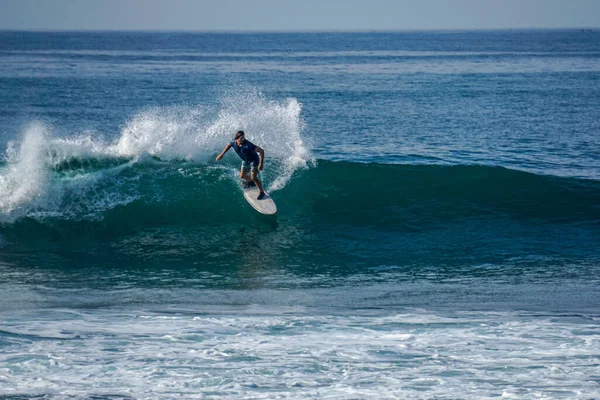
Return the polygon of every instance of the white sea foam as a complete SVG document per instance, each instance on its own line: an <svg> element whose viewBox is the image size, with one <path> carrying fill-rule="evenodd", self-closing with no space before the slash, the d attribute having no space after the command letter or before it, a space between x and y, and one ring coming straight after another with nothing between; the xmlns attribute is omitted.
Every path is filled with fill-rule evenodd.
<svg viewBox="0 0 600 400"><path fill-rule="evenodd" d="M242 306L238 307L164 312L122 309L118 310L21 312L3 315L4 348L0 356L0 395L87 397L112 395L145 398L385 398L488 398L493 397L522 398L595 398L600 396L599 369L600 332L597 321L583 317L511 312L459 312L443 315L425 311L380 314L369 312L314 309Z"/></svg>
<svg viewBox="0 0 600 400"><path fill-rule="evenodd" d="M50 183L48 179L48 172L44 162L45 157L44 150L44 144L47 133L42 125L36 124L29 128L20 146L9 141L5 157L8 164L0 174L0 208L3 217L10 214L16 216L27 211L55 203L60 196L56 196L56 192L49 189ZM28 204L27 210L18 210L24 204Z"/></svg>
<svg viewBox="0 0 600 400"><path fill-rule="evenodd" d="M300 115L302 107L296 99L291 98L284 101L271 101L255 90L238 93L226 93L217 108L198 106L180 106L168 108L155 108L144 111L134 116L124 129L120 137L111 149L114 154L129 156L151 155L167 160L187 160L203 163L209 163L232 138L236 130L245 130L247 138L265 150L267 166L275 166L277 170L270 174L273 179L269 188L273 191L285 187L294 172L300 168L305 168L314 161L310 151L311 146L303 137L304 124Z"/></svg>
<svg viewBox="0 0 600 400"><path fill-rule="evenodd" d="M112 139L104 138L93 132L83 132L75 136L62 137L54 131L59 128L36 122L27 127L21 139L9 142L4 157L5 165L0 168L0 222L10 222L25 216L98 217L99 212L138 199L140 193L117 191L125 185L116 178L123 169L152 157L165 161L186 161L201 164L214 163L214 158L232 138L235 131L243 129L251 141L266 150L265 174L271 192L283 188L299 168L305 168L314 161L310 152L310 146L301 135L304 128L301 116L301 105L295 98L279 101L268 100L259 92L250 90L225 94L220 103L208 106L179 106L150 108L133 115L121 132ZM100 161L117 158L121 162L109 163L92 171L77 169L71 174L57 173L61 165L76 160L91 160ZM220 165L238 167L239 161L235 155L230 155Z"/></svg>
<svg viewBox="0 0 600 400"><path fill-rule="evenodd" d="M55 138L50 127L41 123L33 123L25 131L23 138L19 143L12 141L8 143L4 158L5 164L0 170L0 222L11 222L23 216L38 217L53 216L70 217L95 210L106 209L131 201L131 199L118 193L109 193L98 187L98 183L105 181L123 169L125 165L112 166L95 171L70 175L60 175L54 170L62 164L74 159L82 160L87 158L98 159L112 156L103 142L96 140L88 133L72 138ZM70 204L64 204L68 200Z"/></svg>

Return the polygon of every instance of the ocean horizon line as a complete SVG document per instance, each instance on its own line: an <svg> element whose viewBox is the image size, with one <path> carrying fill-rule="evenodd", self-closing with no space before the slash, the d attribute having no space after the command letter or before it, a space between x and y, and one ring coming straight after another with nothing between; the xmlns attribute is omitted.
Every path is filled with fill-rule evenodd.
<svg viewBox="0 0 600 400"><path fill-rule="evenodd" d="M600 26L596 27L582 26L580 27L516 27L472 28L429 28L400 29L384 28L380 29L376 28L368 28L352 29L348 28L336 29L323 29L319 28L311 29L213 29L190 29L114 29L110 28L104 29L88 29L84 28L62 29L47 28L37 29L10 29L0 28L0 33L147 33L151 34L160 33L216 34L268 34L305 33L309 34L332 33L443 33L482 32L499 32L503 33L513 31L517 32L520 31L526 32L537 31L554 31L558 32L571 31L578 31L584 33L591 33L600 32Z"/></svg>

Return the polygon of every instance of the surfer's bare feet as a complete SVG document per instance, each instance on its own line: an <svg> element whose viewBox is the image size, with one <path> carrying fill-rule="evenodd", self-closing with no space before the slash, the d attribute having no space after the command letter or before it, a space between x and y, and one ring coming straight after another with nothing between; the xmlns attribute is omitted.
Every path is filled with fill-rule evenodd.
<svg viewBox="0 0 600 400"><path fill-rule="evenodd" d="M265 192L260 192L260 193L257 198L257 200L262 200L265 196Z"/></svg>

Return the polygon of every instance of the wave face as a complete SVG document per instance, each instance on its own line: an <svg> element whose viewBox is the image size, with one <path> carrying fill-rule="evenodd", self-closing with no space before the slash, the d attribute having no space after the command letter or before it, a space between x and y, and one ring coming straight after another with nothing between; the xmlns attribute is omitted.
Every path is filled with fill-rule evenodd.
<svg viewBox="0 0 600 400"><path fill-rule="evenodd" d="M293 155L279 158L276 153L270 157L263 178L279 206L277 218L267 218L256 213L246 204L239 187L237 158L230 154L227 163L193 161L198 155L193 153L189 160L181 159L183 151L145 150L146 158L133 151L123 151L124 135L114 145L86 145L91 151L78 155L78 142L42 141L37 126L19 148L20 162L4 165L3 185L21 183L20 187L2 199L4 212L1 232L4 251L35 251L58 245L96 254L99 246L109 246L113 255L131 257L132 262L152 260L163 263L189 261L200 262L223 257L246 257L244 248L260 248L276 264L341 265L345 268L419 264L438 265L491 262L523 256L538 257L545 262L551 257L596 259L599 255L596 245L600 232L600 182L540 175L498 167L475 166L391 165L313 160ZM48 143L63 150L52 152L39 143Z"/></svg>
<svg viewBox="0 0 600 400"><path fill-rule="evenodd" d="M407 229L422 230L442 224L477 218L504 218L539 224L573 224L594 225L600 221L600 185L597 181L540 175L498 167L470 165L447 166L433 165L393 165L313 160L295 156L277 158L277 154L268 154L269 169L263 173L266 185L282 205L280 215L286 216L299 214L330 224L366 225L392 231ZM239 195L237 158L230 154L226 163L220 164L209 160L208 153L201 154L206 163L193 161L199 154L172 151L169 159L161 159L162 152L153 150L133 151L125 144L129 138L121 137L116 145L105 147L88 142L89 138L71 141L57 140L46 146L39 126L34 128L19 149L19 160L13 164L5 164L1 182L6 189L1 199L3 224L7 227L21 219L34 219L41 223L52 220L101 222L123 209L132 215L143 214L150 208L160 210L161 219L175 222L179 218L209 223L218 221L244 204ZM50 148L62 144L62 153ZM211 153L219 150L216 141ZM84 147L91 149L79 152ZM307 152L301 148L293 150Z"/></svg>

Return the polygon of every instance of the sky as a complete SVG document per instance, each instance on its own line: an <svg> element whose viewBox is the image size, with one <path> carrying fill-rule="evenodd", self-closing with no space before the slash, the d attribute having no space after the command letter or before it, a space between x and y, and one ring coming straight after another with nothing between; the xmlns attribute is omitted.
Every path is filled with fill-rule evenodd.
<svg viewBox="0 0 600 400"><path fill-rule="evenodd" d="M0 30L113 30L246 31L347 30L425 30L535 28L600 28L600 0L0 0Z"/></svg>

